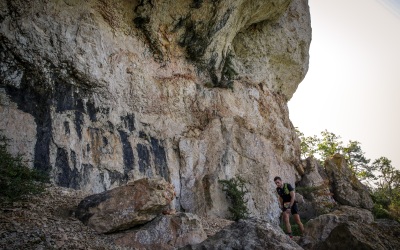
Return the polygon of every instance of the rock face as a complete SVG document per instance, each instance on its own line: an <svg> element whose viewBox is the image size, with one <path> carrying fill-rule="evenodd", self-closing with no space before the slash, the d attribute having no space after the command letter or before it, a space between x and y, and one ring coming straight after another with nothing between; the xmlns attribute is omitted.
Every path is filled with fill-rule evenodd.
<svg viewBox="0 0 400 250"><path fill-rule="evenodd" d="M135 226L147 223L160 214L165 210L174 198L174 191L173 186L168 183L164 180L146 179L141 179L132 183L101 193L88 196L79 203L76 213L76 217L86 224L100 233L108 233L128 229Z"/></svg>
<svg viewBox="0 0 400 250"><path fill-rule="evenodd" d="M373 207L373 201L366 187L354 176L345 159L342 155L337 154L326 160L323 167L319 164L317 160L313 158L309 158L303 161L304 171L300 181L297 184L297 190L304 195L305 201L303 204L299 204L300 208L300 214L302 218L309 219L313 218L319 215L328 213L334 210L339 205L344 205L371 210Z"/></svg>
<svg viewBox="0 0 400 250"><path fill-rule="evenodd" d="M371 197L367 189L352 173L345 159L342 155L337 154L330 158L326 160L324 165L328 176L331 182L330 184L333 191L334 197L340 204L363 208L370 210L372 210L373 206L373 202Z"/></svg>
<svg viewBox="0 0 400 250"><path fill-rule="evenodd" d="M296 192L301 192L305 198L305 202L299 204L299 212L302 218L308 220L316 217L319 215L328 213L334 210L339 204L333 199L333 195L330 189L330 181L325 170L319 163L316 159L311 157L304 160L303 164L304 168L304 173L301 178L301 179L296 185Z"/></svg>
<svg viewBox="0 0 400 250"><path fill-rule="evenodd" d="M116 238L114 241L117 246L123 247L127 247L138 250L145 249L156 249L163 250L176 249L191 244L196 244L205 240L207 236L202 227L202 225L198 217L192 214L182 213L177 213L179 214L162 216L158 217L140 229L128 231L124 232L121 236Z"/></svg>
<svg viewBox="0 0 400 250"><path fill-rule="evenodd" d="M283 250L296 249L300 250L302 248L286 235L285 235L281 229L270 225L270 224L265 221L254 219L248 220L241 220L224 229L218 233L199 244L186 246L181 250L220 249L279 249Z"/></svg>
<svg viewBox="0 0 400 250"><path fill-rule="evenodd" d="M308 52L311 36L309 9L306 0L260 0L204 1L168 0L152 1L126 0L114 2L106 0L64 1L0 0L0 127L11 140L11 151L25 154L32 167L49 173L53 184L96 194L145 177L161 177L174 184L177 197L175 202L176 210L223 217L227 216L227 201L217 179L228 179L238 175L249 181L249 209L253 215L272 220L279 216L273 181L274 175L279 175L291 184L295 182L300 156L299 142L288 116L287 102L308 70Z"/></svg>

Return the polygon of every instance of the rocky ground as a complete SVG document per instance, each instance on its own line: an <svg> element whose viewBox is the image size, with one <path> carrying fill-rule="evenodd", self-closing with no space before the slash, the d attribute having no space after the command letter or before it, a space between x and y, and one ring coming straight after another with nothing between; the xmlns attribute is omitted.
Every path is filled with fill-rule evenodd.
<svg viewBox="0 0 400 250"><path fill-rule="evenodd" d="M107 235L98 233L81 223L74 215L75 209L80 201L88 195L80 191L59 187L49 186L42 195L31 197L26 201L0 205L0 249L88 249L125 249L116 246L113 242L116 235L110 234ZM232 223L232 221L215 218L208 218L204 217L200 219L208 236L213 235L224 227Z"/></svg>

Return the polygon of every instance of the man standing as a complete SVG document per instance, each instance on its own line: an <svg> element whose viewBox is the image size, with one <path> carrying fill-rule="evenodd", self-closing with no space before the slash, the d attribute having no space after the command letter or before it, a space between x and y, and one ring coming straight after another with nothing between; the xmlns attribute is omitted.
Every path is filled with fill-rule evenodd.
<svg viewBox="0 0 400 250"><path fill-rule="evenodd" d="M274 181L277 186L276 190L279 196L280 206L283 212L283 217L288 235L292 238L292 232L290 223L289 219L290 213L292 214L296 223L297 224L298 224L302 234L304 233L304 228L299 216L298 211L297 203L295 201L295 192L293 187L288 183L282 183L281 177L277 176L274 179Z"/></svg>

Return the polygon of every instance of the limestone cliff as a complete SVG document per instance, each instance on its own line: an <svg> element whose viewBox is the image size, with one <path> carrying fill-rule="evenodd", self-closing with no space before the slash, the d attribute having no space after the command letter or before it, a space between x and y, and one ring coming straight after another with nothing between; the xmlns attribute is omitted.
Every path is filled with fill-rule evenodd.
<svg viewBox="0 0 400 250"><path fill-rule="evenodd" d="M177 195L176 210L206 215L227 216L227 202L217 181L239 175L249 182L249 207L253 215L273 219L279 215L272 178L278 174L293 183L296 179L300 156L299 142L288 116L287 102L308 70L308 52L311 39L310 17L307 0L192 0L125 0L121 1L99 0L46 0L40 1L0 0L0 129L12 140L10 149L15 153L23 153L31 166L49 173L53 182L58 185L98 193L139 178L159 176L174 184Z"/></svg>

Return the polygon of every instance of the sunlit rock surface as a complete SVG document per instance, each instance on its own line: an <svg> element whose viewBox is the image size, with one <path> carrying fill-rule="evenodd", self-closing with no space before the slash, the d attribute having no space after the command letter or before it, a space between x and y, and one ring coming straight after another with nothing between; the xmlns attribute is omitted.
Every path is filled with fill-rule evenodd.
<svg viewBox="0 0 400 250"><path fill-rule="evenodd" d="M125 230L140 225L146 224L161 214L164 210L168 210L168 206L174 198L174 190L172 185L162 179L150 179L144 178L110 190L97 194L90 195L82 200L79 204L75 213L77 218L85 224L100 233L108 233Z"/></svg>

